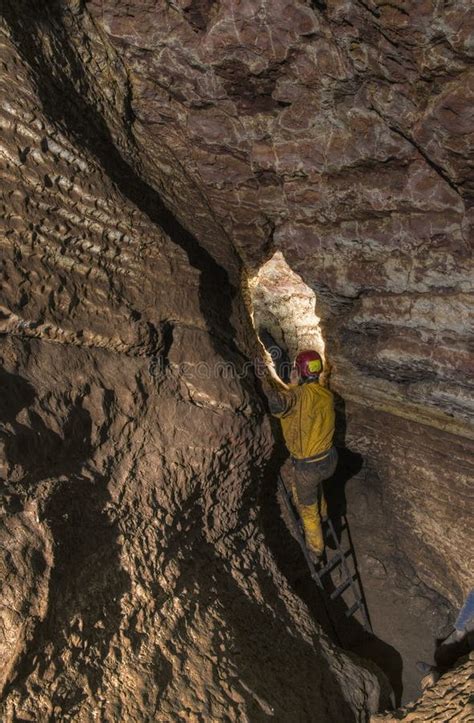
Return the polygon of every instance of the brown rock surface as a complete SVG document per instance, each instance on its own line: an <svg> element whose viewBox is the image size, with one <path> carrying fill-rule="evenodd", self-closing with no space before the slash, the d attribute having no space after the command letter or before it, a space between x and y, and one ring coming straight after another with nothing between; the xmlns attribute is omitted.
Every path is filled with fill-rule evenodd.
<svg viewBox="0 0 474 723"><path fill-rule="evenodd" d="M439 561L440 575L433 569L425 579L459 603L472 581L472 558L457 553L465 544L466 520L441 503L449 493L458 508L466 505L466 460L472 453L472 359L469 343L472 333L472 164L473 132L472 5L466 0L449 4L434 2L344 2L307 3L296 0L168 4L114 0L92 0L87 7L118 52L127 71L136 142L147 154L147 172L163 188L166 201L183 222L215 248L222 246L223 234L195 219L196 206L165 187L163 160L170 152L183 169L182 183L196 187L249 266L258 266L271 250L282 250L288 263L316 293L328 353L333 365L332 386L345 398L354 402L374 420L374 433L366 436L364 449L383 444L378 431L383 418L385 466L391 470L387 493L396 497L400 485L419 488L422 483L431 515L418 516L416 492L407 498L408 520L418 517L416 548L404 546L412 557L420 545ZM420 447L412 441L431 426L440 430L433 449L429 430L419 463L411 462ZM362 431L349 418L347 442L357 447ZM432 539L449 525L453 528L441 547ZM396 416L413 423L401 440ZM431 484L419 481L420 468ZM422 566L432 565L423 557Z"/></svg>
<svg viewBox="0 0 474 723"><path fill-rule="evenodd" d="M378 675L334 647L279 572L258 523L257 488L272 450L271 432L254 388L253 376L241 370L252 352L253 334L239 291L239 259L223 240L217 255L224 266L165 209L156 190L145 182L127 125L123 68L76 5L19 7L7 3L2 31L2 205L1 370L2 510L0 533L3 578L0 595L2 674L1 720L253 720L317 714L320 721L364 719L381 705ZM77 39L84 58L68 48ZM203 207L208 228L213 216Z"/></svg>
<svg viewBox="0 0 474 723"><path fill-rule="evenodd" d="M471 302L472 174L472 3L242 0L160 2L115 0L33 2L5 0L2 40L2 272L1 303L3 536L17 540L7 559L0 647L7 661L3 709L5 719L212 720L300 719L363 720L378 707L379 687L374 675L333 648L277 568L258 523L256 492L273 444L251 376L223 371L230 361L239 372L254 351L253 335L240 292L241 261L252 274L277 250L315 293L326 349L333 366L331 384L345 402L345 442L376 467L387 505L393 510L391 533L425 582L459 604L472 579L468 476L472 411Z"/></svg>
<svg viewBox="0 0 474 723"><path fill-rule="evenodd" d="M370 718L372 722L383 721L394 723L401 720L409 722L444 723L448 720L458 723L467 723L473 719L474 715L473 690L472 686L474 674L474 655L472 652L469 657L464 659L451 671L442 676L436 684L426 689L422 697L413 704L397 711L393 714L381 715L375 715Z"/></svg>

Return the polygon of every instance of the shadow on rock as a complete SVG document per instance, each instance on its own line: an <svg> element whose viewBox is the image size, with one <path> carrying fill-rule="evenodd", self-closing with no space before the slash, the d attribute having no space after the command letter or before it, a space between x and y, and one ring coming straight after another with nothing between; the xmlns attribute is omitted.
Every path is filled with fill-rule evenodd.
<svg viewBox="0 0 474 723"><path fill-rule="evenodd" d="M47 524L54 542L54 558L49 585L48 609L45 619L37 626L26 655L18 667L9 688L31 685L25 680L31 675L40 679L48 671L49 681L54 670L54 678L61 678L63 671L73 665L77 681L53 688L52 703L70 714L86 695L80 676L84 674L93 693L99 689L103 671L94 661L105 660L111 640L118 630L121 617L120 598L130 587L128 576L121 567L117 525L110 521L105 510L110 498L106 478L85 476L82 471L93 451L91 440L92 422L88 411L81 406L81 399L58 398L62 406L66 407L61 435L49 429L42 418L30 407L36 400L35 388L23 377L0 370L0 397L3 427L2 436L9 465L21 467L21 475L18 481L7 479L4 484L10 496L14 495L16 507L22 508L22 498L31 494L31 485L47 478L51 478L51 487L38 500L41 524ZM42 575L43 569L32 570L33 575ZM24 422L15 421L21 411Z"/></svg>
<svg viewBox="0 0 474 723"><path fill-rule="evenodd" d="M90 455L92 450L90 441L92 424L89 412L82 407L81 399L72 400L64 399L68 407L60 435L47 426L42 418L32 407L36 397L35 389L28 381L19 375L0 369L0 410L2 427L0 431L0 437L3 441L6 461L10 471L9 478L15 482L21 482L22 487L29 486L46 478L75 472ZM23 410L22 421L17 421L17 417Z"/></svg>
<svg viewBox="0 0 474 723"><path fill-rule="evenodd" d="M279 591L271 579L263 570L255 571L266 601L273 601L271 610L251 599L234 580L230 563L217 555L214 546L205 540L200 524L197 520L192 533L187 532L182 573L175 590L177 596L194 581L193 608L180 623L184 635L194 612L215 609L225 622L220 628L214 628L212 646L216 653L231 660L235 666L236 678L231 682L245 701L246 713L253 722L272 718L282 721L297 720L317 720L321 723L331 723L336 720L342 723L352 723L359 719L347 701L336 677L329 667L326 657L303 640L295 629L293 633L288 627L289 621L288 611L279 597ZM236 556L240 556L241 550L235 549ZM180 636L179 625L174 634ZM182 545L182 536L175 544ZM168 550L173 550L172 542Z"/></svg>

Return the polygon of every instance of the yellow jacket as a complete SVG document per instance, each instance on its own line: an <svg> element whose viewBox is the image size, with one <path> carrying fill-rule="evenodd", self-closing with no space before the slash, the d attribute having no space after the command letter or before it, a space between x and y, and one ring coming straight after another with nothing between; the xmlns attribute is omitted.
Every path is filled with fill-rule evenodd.
<svg viewBox="0 0 474 723"><path fill-rule="evenodd" d="M315 381L299 385L291 386L288 391L278 390L276 402L274 394L270 400L270 410L274 416L280 418L284 438L288 449L294 458L301 459L321 454L332 447L335 424L334 399L332 392Z"/></svg>

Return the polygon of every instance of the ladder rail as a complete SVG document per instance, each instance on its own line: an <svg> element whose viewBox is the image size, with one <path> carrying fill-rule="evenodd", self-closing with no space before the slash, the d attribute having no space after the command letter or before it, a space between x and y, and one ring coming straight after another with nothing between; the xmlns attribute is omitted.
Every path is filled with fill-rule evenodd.
<svg viewBox="0 0 474 723"><path fill-rule="evenodd" d="M353 591L355 602L345 613L346 617L351 618L359 609L363 618L362 625L367 632L373 632L361 583L348 525L346 518L343 525L348 531L349 551L343 551L335 531L332 521L328 516L320 521L327 522L328 528L336 548L336 555L323 566L318 572L308 552L301 524L293 507L290 494L279 474L278 479L278 485L286 508L294 527L295 536L304 556L312 578L316 583L322 599L326 615L337 639L340 643L334 623L325 602L325 589L321 578L340 563L345 577L338 586L329 596L332 601L349 588ZM351 574L346 558L352 555L355 572Z"/></svg>
<svg viewBox="0 0 474 723"><path fill-rule="evenodd" d="M341 641L337 632L334 622L326 604L324 593L324 587L321 580L311 559L307 550L303 534L301 532L300 527L291 502L288 491L280 475L278 476L278 484L288 512L294 524L295 534L300 547L310 570L311 576L316 582L326 616L338 644L341 645Z"/></svg>
<svg viewBox="0 0 474 723"><path fill-rule="evenodd" d="M355 573L357 577L357 583L359 587L361 597L363 604L361 608L361 613L364 619L366 629L373 633L373 629L369 613L365 594L360 576L354 547L352 542L352 538L347 520L347 519L344 515L344 524L347 531L349 546L352 552L352 557L353 557Z"/></svg>
<svg viewBox="0 0 474 723"><path fill-rule="evenodd" d="M341 583L340 588L346 589L350 586L352 590L356 604L359 600L362 604L354 610L354 614L360 608L363 621L362 623L365 630L372 633L373 632L369 617L363 590L361 583L348 524L345 518L344 526L348 534L349 546L353 560L354 573L350 573L345 555L341 561L345 576L345 580ZM331 519L326 517L330 534L336 546L337 552L343 552L340 544ZM333 593L334 597L339 596ZM354 607L352 605L351 611Z"/></svg>

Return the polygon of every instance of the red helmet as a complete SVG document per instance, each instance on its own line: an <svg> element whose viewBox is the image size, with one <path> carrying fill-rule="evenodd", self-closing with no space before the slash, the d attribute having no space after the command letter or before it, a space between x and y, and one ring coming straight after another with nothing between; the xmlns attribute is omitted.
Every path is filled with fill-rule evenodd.
<svg viewBox="0 0 474 723"><path fill-rule="evenodd" d="M311 350L305 350L298 354L295 360L295 365L300 377L304 379L313 376L319 376L323 369L323 364L321 355L317 351Z"/></svg>

